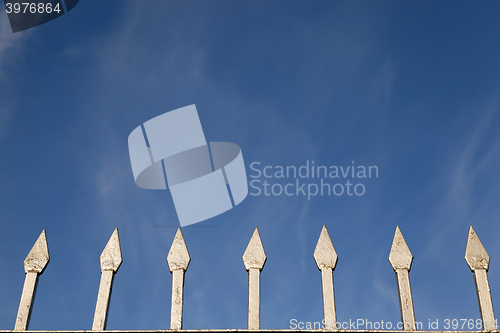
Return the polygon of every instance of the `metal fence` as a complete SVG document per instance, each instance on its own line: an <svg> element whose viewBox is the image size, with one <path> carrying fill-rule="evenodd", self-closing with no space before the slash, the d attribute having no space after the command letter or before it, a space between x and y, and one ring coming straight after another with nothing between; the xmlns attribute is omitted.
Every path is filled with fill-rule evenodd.
<svg viewBox="0 0 500 333"><path fill-rule="evenodd" d="M474 275L481 319L482 331L497 331L487 274L489 263L489 256L471 225L469 229L465 255L465 259ZM348 332L366 332L366 330L347 330L337 324L336 317L333 276L337 261L337 254L326 227L323 227L313 255L318 268L321 272L323 299L323 325L318 329ZM248 272L248 330L190 330L188 331L207 332L266 331L299 331L297 330L260 330L260 274L266 262L266 256L257 227L254 232L242 257L245 268ZM401 315L400 330L413 331L420 329L416 325L409 275L413 256L398 226L395 233L389 257L390 262L395 272L397 282ZM23 263L26 275L18 312L15 323L14 331L28 330L38 280L49 262L49 255L45 232L44 229ZM100 257L101 277L92 328L93 332L105 330L114 275L117 273L122 261L118 229L115 229ZM167 257L168 266L172 276L172 294L170 330L182 330L183 311L184 275L190 263L190 256L180 228L176 234ZM307 329L300 332L318 331ZM420 331L424 332L443 332L441 331ZM391 332L378 330L378 332ZM66 331L56 331L62 333Z"/></svg>

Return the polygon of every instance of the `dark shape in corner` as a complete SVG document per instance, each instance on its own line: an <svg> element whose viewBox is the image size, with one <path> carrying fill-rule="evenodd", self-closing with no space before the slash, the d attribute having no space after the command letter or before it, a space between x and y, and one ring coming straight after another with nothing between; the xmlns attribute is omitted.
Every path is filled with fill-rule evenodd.
<svg viewBox="0 0 500 333"><path fill-rule="evenodd" d="M67 12L73 8L78 4L79 0L31 0L28 2L25 0L4 0L5 7L13 33L29 29L48 22L57 18L65 14L65 7Z"/></svg>
<svg viewBox="0 0 500 333"><path fill-rule="evenodd" d="M78 4L79 0L64 0L65 4L66 4L66 8L67 12L68 12L72 9Z"/></svg>

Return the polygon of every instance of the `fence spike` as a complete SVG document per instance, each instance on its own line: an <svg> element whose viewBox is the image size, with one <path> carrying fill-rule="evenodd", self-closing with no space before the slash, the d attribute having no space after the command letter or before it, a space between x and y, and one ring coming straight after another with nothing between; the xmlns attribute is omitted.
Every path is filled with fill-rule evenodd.
<svg viewBox="0 0 500 333"><path fill-rule="evenodd" d="M495 330L495 320L489 284L487 274L489 267L489 256L474 230L472 226L470 226L468 236L465 254L465 259L469 267L474 275L477 295L479 304L479 308L482 320L482 324L483 330L490 331Z"/></svg>
<svg viewBox="0 0 500 333"><path fill-rule="evenodd" d="M328 232L328 231L324 224L314 252L314 258L318 268L321 272L322 280L323 302L324 322L326 326L332 329L336 329L336 316L334 292L333 277L333 271L336 266L338 257Z"/></svg>
<svg viewBox="0 0 500 333"><path fill-rule="evenodd" d="M409 277L413 256L398 226L397 226L394 237L389 257L389 260L395 272L398 286L398 290L402 321L403 325L403 330L416 330L415 321L414 310Z"/></svg>
<svg viewBox="0 0 500 333"><path fill-rule="evenodd" d="M29 253L24 261L25 279L18 312L16 319L14 330L24 331L28 329L37 286L38 278L43 272L50 259L48 249L45 230L43 230Z"/></svg>
<svg viewBox="0 0 500 333"><path fill-rule="evenodd" d="M248 272L249 280L248 278L249 288L248 323L248 330L256 330L260 329L260 273L267 259L257 227L256 227L244 253L242 258L244 263L245 268Z"/></svg>
<svg viewBox="0 0 500 333"><path fill-rule="evenodd" d="M114 275L118 270L122 262L122 257L118 229L117 227L112 234L108 242L100 256L101 277L94 317L92 328L92 330L105 330L106 328L109 306Z"/></svg>
<svg viewBox="0 0 500 333"><path fill-rule="evenodd" d="M184 275L190 262L190 256L181 231L181 228L179 227L175 236L167 257L167 261L169 269L172 274L172 298L171 311L170 330L178 330L182 329L183 298Z"/></svg>

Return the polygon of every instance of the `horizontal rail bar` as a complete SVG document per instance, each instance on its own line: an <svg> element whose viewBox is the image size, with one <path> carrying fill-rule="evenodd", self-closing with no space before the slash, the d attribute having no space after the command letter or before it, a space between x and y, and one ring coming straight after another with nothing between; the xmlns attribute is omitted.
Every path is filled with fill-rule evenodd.
<svg viewBox="0 0 500 333"><path fill-rule="evenodd" d="M261 329L257 330L239 329L214 329L192 330L183 330L119 330L93 331L89 330L81 331L83 330L65 331L34 331L30 330L29 333L94 333L98 332L105 333L162 333L175 332L198 333L223 333L240 332L244 333L273 332L292 332L315 333L329 331L322 329L299 329L295 330L289 329L269 329L265 330ZM386 333L403 332L400 330L336 330L333 332L350 333ZM435 331L413 331L420 333L485 333L485 331L446 331L439 330ZM18 333L20 331L0 330L0 333Z"/></svg>

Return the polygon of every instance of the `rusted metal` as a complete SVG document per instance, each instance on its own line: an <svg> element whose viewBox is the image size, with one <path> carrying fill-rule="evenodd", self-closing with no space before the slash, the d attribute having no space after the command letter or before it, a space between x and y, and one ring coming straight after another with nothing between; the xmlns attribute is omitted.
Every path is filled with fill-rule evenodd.
<svg viewBox="0 0 500 333"><path fill-rule="evenodd" d="M109 306L114 275L118 270L122 262L121 248L119 239L118 228L116 228L110 238L108 242L100 256L101 277L98 295L92 328L92 330L105 330L106 328Z"/></svg>
<svg viewBox="0 0 500 333"><path fill-rule="evenodd" d="M45 269L50 259L48 249L45 230L43 230L29 253L24 261L24 267L26 275L19 307L14 329L16 331L22 331L28 329L37 286L38 279Z"/></svg>
<svg viewBox="0 0 500 333"><path fill-rule="evenodd" d="M267 259L261 240L257 227L256 227L244 253L242 258L244 263L245 268L248 272L249 279L248 280L249 287L248 310L248 330L256 330L260 329L260 273Z"/></svg>
<svg viewBox="0 0 500 333"><path fill-rule="evenodd" d="M172 274L172 298L171 311L170 330L178 330L182 329L183 303L183 297L184 275L190 263L190 256L181 231L181 228L178 228L169 252L167 258L169 269Z"/></svg>
<svg viewBox="0 0 500 333"><path fill-rule="evenodd" d="M395 233L389 257L389 260L396 274L402 322L403 330L416 330L415 321L414 309L409 278L409 272L411 268L411 264L413 259L413 256L398 226Z"/></svg>
<svg viewBox="0 0 500 333"><path fill-rule="evenodd" d="M489 268L489 256L474 230L472 226L470 226L468 236L465 255L465 259L474 276L480 312L482 320L483 330L488 331L496 330L495 326L495 320L487 272Z"/></svg>
<svg viewBox="0 0 500 333"><path fill-rule="evenodd" d="M334 291L333 276L333 271L336 266L338 257L328 232L326 226L324 224L314 252L314 258L318 268L321 272L322 280L323 304L324 322L328 324L327 327L335 330L336 324L336 315Z"/></svg>

